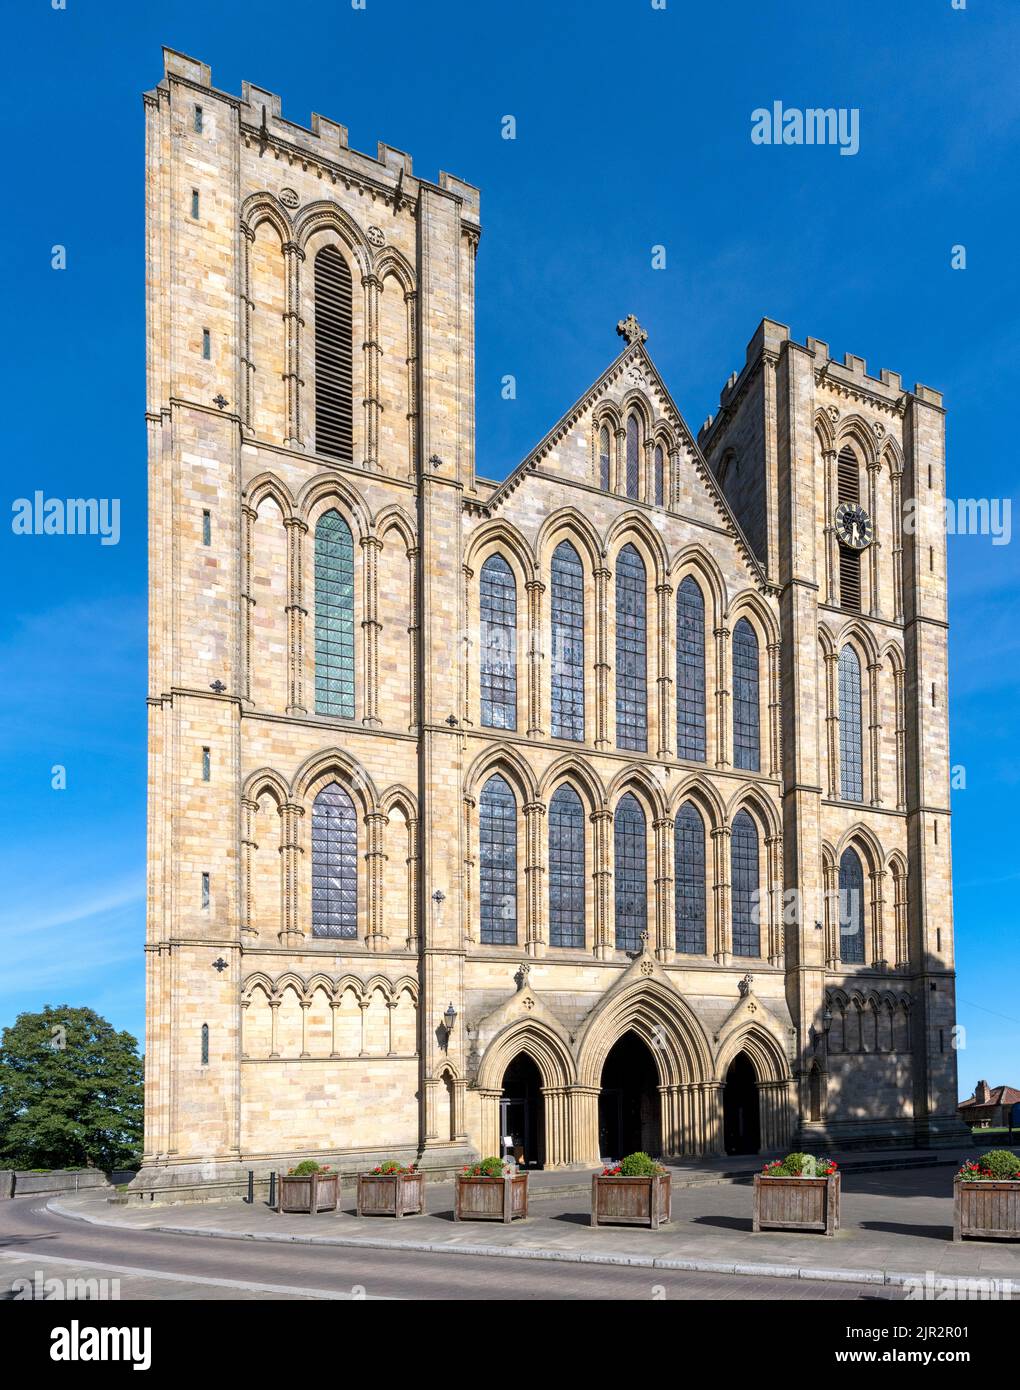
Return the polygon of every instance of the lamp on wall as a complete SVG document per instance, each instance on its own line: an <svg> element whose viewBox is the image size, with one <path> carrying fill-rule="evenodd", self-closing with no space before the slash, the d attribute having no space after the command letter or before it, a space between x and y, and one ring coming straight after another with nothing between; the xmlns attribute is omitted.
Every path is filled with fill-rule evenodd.
<svg viewBox="0 0 1020 1390"><path fill-rule="evenodd" d="M457 1017L457 1013L451 1001L443 1016L443 1020L447 1037L448 1040L452 1033Z"/></svg>

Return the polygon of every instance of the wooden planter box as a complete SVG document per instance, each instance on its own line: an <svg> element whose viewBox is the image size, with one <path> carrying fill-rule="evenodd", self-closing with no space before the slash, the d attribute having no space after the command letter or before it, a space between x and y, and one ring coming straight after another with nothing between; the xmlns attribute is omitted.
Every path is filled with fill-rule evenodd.
<svg viewBox="0 0 1020 1390"><path fill-rule="evenodd" d="M287 1175L280 1173L277 1177L277 1213L310 1213L336 1210L338 1203L338 1174L334 1173L301 1176Z"/></svg>
<svg viewBox="0 0 1020 1390"><path fill-rule="evenodd" d="M357 1190L357 1216L382 1215L399 1218L411 1214L422 1214L424 1210L424 1174L415 1172L399 1174L359 1174Z"/></svg>
<svg viewBox="0 0 1020 1390"><path fill-rule="evenodd" d="M455 1183L455 1220L493 1220L508 1223L517 1218L526 1219L528 1215L528 1173L497 1178L457 1176Z"/></svg>
<svg viewBox="0 0 1020 1390"><path fill-rule="evenodd" d="M592 1179L591 1225L595 1227L605 1223L643 1225L655 1229L671 1221L671 1174L648 1176L606 1176L595 1174Z"/></svg>
<svg viewBox="0 0 1020 1390"><path fill-rule="evenodd" d="M954 1182L954 1241L961 1241L965 1236L985 1239L1020 1240L1020 1181L1002 1180L967 1181L956 1178Z"/></svg>
<svg viewBox="0 0 1020 1390"><path fill-rule="evenodd" d="M754 1182L753 1232L764 1229L814 1232L833 1237L839 1228L840 1175L837 1171L828 1177L777 1177L755 1174Z"/></svg>

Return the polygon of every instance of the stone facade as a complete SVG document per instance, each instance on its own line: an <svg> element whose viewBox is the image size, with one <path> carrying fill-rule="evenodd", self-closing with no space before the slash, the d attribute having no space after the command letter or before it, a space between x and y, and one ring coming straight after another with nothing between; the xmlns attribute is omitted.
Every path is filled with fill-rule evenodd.
<svg viewBox="0 0 1020 1390"><path fill-rule="evenodd" d="M313 1154L353 1169L378 1154L417 1155L437 1169L498 1148L502 1129L527 1125L526 1158L551 1166L587 1162L634 1137L664 1154L714 1154L727 1143L926 1143L957 1134L947 732L945 543L936 505L909 534L896 522L906 498L942 502L944 417L938 392L829 358L826 345L763 320L700 437L687 430L632 320L620 324L624 350L503 483L475 475L473 277L480 232L478 190L448 173L426 182L403 153L381 144L375 158L349 150L344 127L314 115L310 131L283 118L278 97L245 83L240 100L213 87L207 66L166 50L164 79L146 97L150 608L146 1151L141 1186L225 1177ZM354 717L316 713L316 527L335 511L353 538ZM351 458L316 453L316 255L335 246L351 271ZM336 784L357 812L356 938L313 934L311 821L317 795ZM551 556L567 540L583 570L583 739L554 737L551 714L558 659ZM481 569L498 554L513 577L516 728L483 723ZM618 557L626 546L643 569L647 749L621 748L617 728ZM558 945L550 928L550 798L567 782L583 804L583 944ZM677 755L677 593L690 576L704 598L704 758ZM493 945L483 922L482 788L498 773L513 793L513 885L501 910L517 940ZM675 823L690 803L704 828L704 950L677 950ZM862 555L860 608L841 605L836 471L849 446L876 535ZM644 824L644 934L618 948L615 835L620 799L631 796ZM735 766L733 641L742 621L756 643L759 769ZM849 645L860 663L862 796L841 799L838 661ZM732 829L744 811L757 845L755 952L739 955L733 933ZM863 870L862 960L843 960L838 865L851 846Z"/></svg>

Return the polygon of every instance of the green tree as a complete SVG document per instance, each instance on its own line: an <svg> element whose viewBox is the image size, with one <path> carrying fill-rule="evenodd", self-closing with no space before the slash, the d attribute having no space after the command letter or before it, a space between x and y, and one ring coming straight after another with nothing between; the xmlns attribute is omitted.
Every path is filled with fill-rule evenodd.
<svg viewBox="0 0 1020 1390"><path fill-rule="evenodd" d="M91 1164L104 1169L127 1166L139 1160L142 1145L143 1069L136 1039L127 1032L119 1032L92 1010L64 1005L20 1014L12 1026L5 1028L0 1046L0 1166L27 1168L79 1167Z"/></svg>

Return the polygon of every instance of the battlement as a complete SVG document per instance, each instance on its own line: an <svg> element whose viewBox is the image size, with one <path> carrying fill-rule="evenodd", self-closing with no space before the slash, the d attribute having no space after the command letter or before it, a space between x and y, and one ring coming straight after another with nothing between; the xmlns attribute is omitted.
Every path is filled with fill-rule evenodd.
<svg viewBox="0 0 1020 1390"><path fill-rule="evenodd" d="M421 184L438 188L461 202L463 216L477 222L480 216L480 193L477 187L445 171L440 171L436 183L414 177L412 155L379 141L376 157L349 148L347 127L317 113L312 112L310 129L283 117L281 96L244 80L240 98L214 88L210 66L164 46L164 76L160 86L166 89L173 78L205 91L238 109L242 126L268 140L297 150L330 165L340 166L415 199Z"/></svg>
<svg viewBox="0 0 1020 1390"><path fill-rule="evenodd" d="M828 380L837 385L854 387L890 404L898 403L904 395L901 373L881 368L878 376L868 375L866 359L847 352L841 364L831 357L828 343L809 336L803 345L793 342L787 326L766 318L761 321L747 346L744 366L730 375L720 392L718 413L709 415L699 431L699 444L706 445L715 429L725 417L729 408L741 392L750 374L766 353L778 357L789 344L806 351L814 357L819 380ZM943 400L941 392L916 382L911 394L923 402L941 408Z"/></svg>

